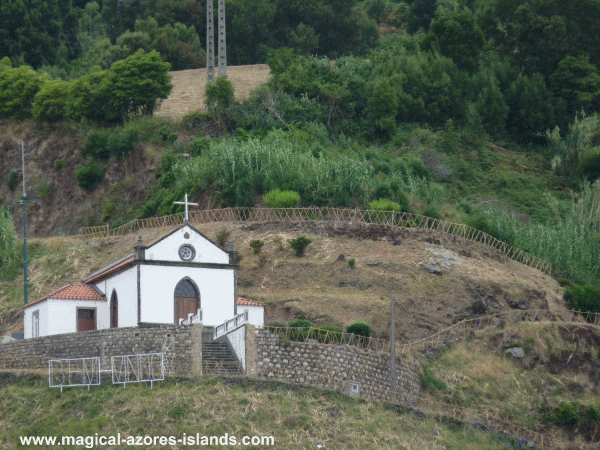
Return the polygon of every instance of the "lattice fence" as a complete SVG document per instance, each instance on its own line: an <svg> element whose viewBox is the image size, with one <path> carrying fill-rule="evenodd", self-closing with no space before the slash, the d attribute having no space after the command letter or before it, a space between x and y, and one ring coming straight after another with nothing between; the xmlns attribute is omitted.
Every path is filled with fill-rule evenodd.
<svg viewBox="0 0 600 450"><path fill-rule="evenodd" d="M380 211L321 207L299 208L251 208L235 207L233 208L202 210L194 210L189 212L189 222L199 224L204 223L227 222L269 222L332 221L388 225L395 227L432 229L455 235L491 246L498 250L511 259L549 274L552 270L550 263L495 238L481 231L463 224L458 224L409 213L401 213L393 211ZM172 215L135 220L111 230L108 225L104 226L81 228L79 235L86 239L122 235L142 229L168 226L182 224L184 216L182 212Z"/></svg>

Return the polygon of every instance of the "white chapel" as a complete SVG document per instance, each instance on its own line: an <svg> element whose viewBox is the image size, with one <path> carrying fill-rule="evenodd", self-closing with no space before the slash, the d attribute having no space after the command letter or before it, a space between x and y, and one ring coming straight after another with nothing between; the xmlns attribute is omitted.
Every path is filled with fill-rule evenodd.
<svg viewBox="0 0 600 450"><path fill-rule="evenodd" d="M25 306L24 311L24 338L29 338L107 328L147 326L159 324L201 323L208 326L217 326L233 318L244 311L248 311L249 323L262 327L264 322L264 304L236 296L236 270L238 266L234 251L226 251L185 221L183 225L150 245L145 246L140 237L133 253L85 277L80 284L68 284Z"/></svg>

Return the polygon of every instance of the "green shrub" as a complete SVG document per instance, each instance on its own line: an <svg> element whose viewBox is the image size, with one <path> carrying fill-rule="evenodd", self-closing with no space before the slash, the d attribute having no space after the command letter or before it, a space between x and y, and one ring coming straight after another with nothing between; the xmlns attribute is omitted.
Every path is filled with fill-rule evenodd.
<svg viewBox="0 0 600 450"><path fill-rule="evenodd" d="M224 247L231 234L231 232L225 228L222 228L221 230L217 232L216 236L216 240L219 246Z"/></svg>
<svg viewBox="0 0 600 450"><path fill-rule="evenodd" d="M350 258L349 260L348 258L348 263L349 267L354 268L355 264L355 258Z"/></svg>
<svg viewBox="0 0 600 450"><path fill-rule="evenodd" d="M305 319L296 319L288 324L289 327L296 328L309 328L313 327L313 323Z"/></svg>
<svg viewBox="0 0 600 450"><path fill-rule="evenodd" d="M402 206L397 203L385 198L380 198L382 199L375 200L370 203L368 207L369 210L382 211L391 211L402 212Z"/></svg>
<svg viewBox="0 0 600 450"><path fill-rule="evenodd" d="M54 169L58 171L62 169L63 165L63 163L60 159L56 159L54 162Z"/></svg>
<svg viewBox="0 0 600 450"><path fill-rule="evenodd" d="M346 332L367 338L371 336L371 327L367 324L363 322L359 321L354 323L347 326Z"/></svg>
<svg viewBox="0 0 600 450"><path fill-rule="evenodd" d="M300 197L298 193L293 191L282 191L278 189L270 191L263 196L263 200L267 207L272 208L288 208L297 207L300 202Z"/></svg>
<svg viewBox="0 0 600 450"><path fill-rule="evenodd" d="M75 168L75 176L78 182L79 187L90 192L96 189L99 184L104 180L106 169L101 163L88 157L85 164L79 165Z"/></svg>
<svg viewBox="0 0 600 450"><path fill-rule="evenodd" d="M82 154L86 157L91 157L96 159L107 160L110 156L110 152L108 148L108 141L111 134L108 130L93 130L88 134L86 142L82 149Z"/></svg>
<svg viewBox="0 0 600 450"><path fill-rule="evenodd" d="M589 440L594 438L600 430L600 411L595 405L584 405L578 402L561 402L559 405L544 413L543 416L546 420L560 427L565 428L570 431L577 430L577 433Z"/></svg>
<svg viewBox="0 0 600 450"><path fill-rule="evenodd" d="M572 310L578 311L584 313L600 313L600 286L586 285L569 288L564 291L564 299Z"/></svg>
<svg viewBox="0 0 600 450"><path fill-rule="evenodd" d="M34 96L47 79L39 75L30 66L21 66L16 68L3 68L0 71L0 117L10 117L18 119L29 117L31 115Z"/></svg>
<svg viewBox="0 0 600 450"><path fill-rule="evenodd" d="M466 218L465 222L469 226L477 229L499 240L507 243L513 245L515 244L515 229L509 224L510 220L504 214L489 210L480 210Z"/></svg>
<svg viewBox="0 0 600 450"><path fill-rule="evenodd" d="M189 152L192 157L200 156L204 150L209 149L212 144L212 139L207 137L197 137L192 140L189 146Z"/></svg>
<svg viewBox="0 0 600 450"><path fill-rule="evenodd" d="M299 257L303 256L306 248L312 241L304 236L300 236L298 237L289 241L291 246L294 250L295 251L297 256Z"/></svg>
<svg viewBox="0 0 600 450"><path fill-rule="evenodd" d="M12 193L15 189L18 184L18 176L15 170L11 170L7 181L7 185L9 189Z"/></svg>
<svg viewBox="0 0 600 450"><path fill-rule="evenodd" d="M253 249L254 254L256 254L260 253L263 246L264 246L264 242L262 240L254 239L256 240L252 240L249 242L249 246Z"/></svg>
<svg viewBox="0 0 600 450"><path fill-rule="evenodd" d="M432 205L429 205L423 210L422 215L424 216L440 220L441 218L436 208Z"/></svg>
<svg viewBox="0 0 600 450"><path fill-rule="evenodd" d="M136 129L127 129L120 133L111 133L106 143L106 147L109 152L118 159L123 159L125 155L129 153L139 142L139 135Z"/></svg>

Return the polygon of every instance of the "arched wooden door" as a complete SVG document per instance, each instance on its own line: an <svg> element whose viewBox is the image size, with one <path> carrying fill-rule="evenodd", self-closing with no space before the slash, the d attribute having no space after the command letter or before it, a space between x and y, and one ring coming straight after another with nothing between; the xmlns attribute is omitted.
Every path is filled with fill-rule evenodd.
<svg viewBox="0 0 600 450"><path fill-rule="evenodd" d="M198 309L200 308L200 296L197 288L191 280L186 278L179 282L175 290L174 303L174 320L175 324L178 324L180 318L187 319L189 314L196 314Z"/></svg>
<svg viewBox="0 0 600 450"><path fill-rule="evenodd" d="M110 327L113 328L117 328L118 326L118 298L115 290L113 290L113 292L111 296L110 309Z"/></svg>

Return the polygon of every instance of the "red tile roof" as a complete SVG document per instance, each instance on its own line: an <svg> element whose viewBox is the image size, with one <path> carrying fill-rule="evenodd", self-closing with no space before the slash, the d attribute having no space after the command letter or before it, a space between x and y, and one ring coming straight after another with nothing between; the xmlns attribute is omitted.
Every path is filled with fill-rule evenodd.
<svg viewBox="0 0 600 450"><path fill-rule="evenodd" d="M106 301L106 297L102 295L91 286L86 284L68 284L23 307L24 309L35 304L39 303L48 299L62 299L85 300Z"/></svg>
<svg viewBox="0 0 600 450"><path fill-rule="evenodd" d="M134 256L132 256L125 260L120 263L113 266L109 266L107 269L102 272L98 273L91 278L87 279L84 279L84 283L88 284L93 283L108 276L109 275L118 271L132 264L134 260Z"/></svg>
<svg viewBox="0 0 600 450"><path fill-rule="evenodd" d="M240 297L237 298L237 303L238 305L251 306L257 306L264 307L267 305L266 304L246 298Z"/></svg>

